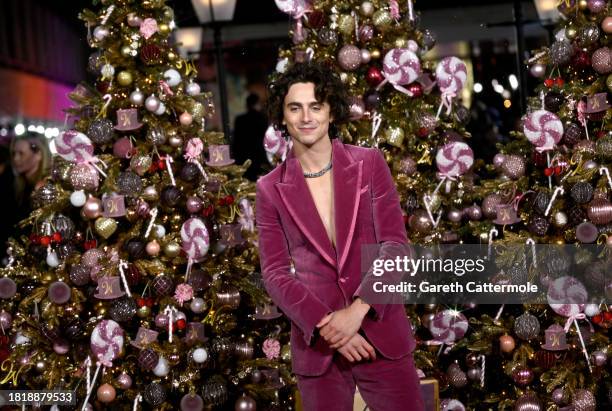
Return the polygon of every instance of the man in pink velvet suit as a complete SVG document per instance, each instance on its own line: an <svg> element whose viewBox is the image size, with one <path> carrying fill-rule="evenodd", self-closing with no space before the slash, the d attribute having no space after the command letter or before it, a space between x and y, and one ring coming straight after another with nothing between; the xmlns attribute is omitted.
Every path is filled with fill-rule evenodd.
<svg viewBox="0 0 612 411"><path fill-rule="evenodd" d="M397 192L387 164L378 150L342 144L334 135L336 125L348 119L348 107L345 88L335 73L315 64L296 64L272 85L269 103L270 118L278 127L286 130L294 143L287 160L257 182L256 218L259 235L261 268L266 288L272 299L292 321L291 335L292 369L296 376L305 411L351 411L356 386L372 411L416 411L424 409L412 356L415 343L403 304L393 304L373 298L371 271L361 273L362 244L379 244L378 255L387 257L409 248Z"/></svg>

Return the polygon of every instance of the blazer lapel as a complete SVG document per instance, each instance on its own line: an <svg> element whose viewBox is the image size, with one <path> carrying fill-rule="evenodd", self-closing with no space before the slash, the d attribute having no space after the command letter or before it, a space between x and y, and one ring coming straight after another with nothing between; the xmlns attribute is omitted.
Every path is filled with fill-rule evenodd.
<svg viewBox="0 0 612 411"><path fill-rule="evenodd" d="M322 223L311 195L302 173L300 163L290 150L290 152L285 162L285 171L284 176L281 181L275 184L284 205L298 227L307 238L324 258L328 262L335 267L337 263L334 255L335 253Z"/></svg>
<svg viewBox="0 0 612 411"><path fill-rule="evenodd" d="M347 152L343 144L336 139L333 142L333 156L332 160L334 203L334 213L336 237L338 261L338 270L340 273L346 260L351 244L354 232L360 201L360 190L362 178L362 167L363 161L354 161Z"/></svg>

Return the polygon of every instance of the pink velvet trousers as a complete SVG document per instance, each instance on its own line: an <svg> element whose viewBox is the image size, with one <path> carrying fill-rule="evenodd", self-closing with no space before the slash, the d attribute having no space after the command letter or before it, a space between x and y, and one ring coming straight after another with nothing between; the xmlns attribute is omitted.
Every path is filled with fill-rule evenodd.
<svg viewBox="0 0 612 411"><path fill-rule="evenodd" d="M385 359L378 352L376 360L351 363L338 353L334 353L334 361L322 376L297 376L304 411L353 411L354 393L357 386L370 411L423 411L424 407L420 390L419 381L411 354L396 360Z"/></svg>

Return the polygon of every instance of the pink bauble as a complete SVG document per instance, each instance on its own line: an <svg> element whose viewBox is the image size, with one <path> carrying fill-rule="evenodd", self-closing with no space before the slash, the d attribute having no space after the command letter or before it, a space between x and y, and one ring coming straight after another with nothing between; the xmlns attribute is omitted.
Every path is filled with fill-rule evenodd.
<svg viewBox="0 0 612 411"><path fill-rule="evenodd" d="M132 385L132 379L129 374L123 373L117 377L117 383L121 389L127 389L131 387Z"/></svg>
<svg viewBox="0 0 612 411"><path fill-rule="evenodd" d="M307 5L307 0L275 0L277 7L283 12L295 18L296 17L302 15L306 11Z"/></svg>
<svg viewBox="0 0 612 411"><path fill-rule="evenodd" d="M604 18L601 24L601 26L604 32L610 34L608 33L612 33L612 16L607 16L609 17Z"/></svg>
<svg viewBox="0 0 612 411"><path fill-rule="evenodd" d="M361 63L361 50L357 47L353 45L344 45L340 50L338 54L338 63L343 70L352 71L359 67Z"/></svg>
<svg viewBox="0 0 612 411"><path fill-rule="evenodd" d="M352 121L361 119L364 115L366 110L365 109L365 105L362 97L358 96L351 96L349 102L349 116Z"/></svg>
<svg viewBox="0 0 612 411"><path fill-rule="evenodd" d="M127 136L119 139L114 143L113 148L113 153L115 157L122 159L126 159L131 157L135 150L131 140Z"/></svg>
<svg viewBox="0 0 612 411"><path fill-rule="evenodd" d="M56 281L49 286L48 291L48 297L53 303L58 304L63 304L69 301L71 297L71 290L69 286L64 282L60 281Z"/></svg>
<svg viewBox="0 0 612 411"><path fill-rule="evenodd" d="M87 200L81 211L86 218L93 219L100 217L103 209L102 201L96 197L90 196Z"/></svg>
<svg viewBox="0 0 612 411"><path fill-rule="evenodd" d="M113 401L116 397L116 392L113 386L107 383L105 383L100 386L97 391L97 397L100 402L105 403L109 403Z"/></svg>
<svg viewBox="0 0 612 411"><path fill-rule="evenodd" d="M607 74L612 72L612 53L608 47L603 47L596 50L593 54L591 58L591 63L594 70L601 74Z"/></svg>
<svg viewBox="0 0 612 411"><path fill-rule="evenodd" d="M182 126L188 126L192 124L193 120L193 119L192 115L188 112L184 112L179 116L179 120Z"/></svg>
<svg viewBox="0 0 612 411"><path fill-rule="evenodd" d="M156 256L159 254L160 250L160 244L156 241L154 240L147 243L146 247L146 251L148 255L152 256Z"/></svg>

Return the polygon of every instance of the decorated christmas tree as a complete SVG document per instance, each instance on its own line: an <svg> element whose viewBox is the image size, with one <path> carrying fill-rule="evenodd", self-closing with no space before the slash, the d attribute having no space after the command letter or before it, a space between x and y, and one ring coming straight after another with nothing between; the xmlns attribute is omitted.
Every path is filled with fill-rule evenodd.
<svg viewBox="0 0 612 411"><path fill-rule="evenodd" d="M70 96L76 105L67 111L76 121L53 141L58 155L51 175L42 188L33 194L35 209L29 218L21 223L24 235L12 242L10 265L2 270L0 280L3 388L74 390L78 409L234 409L292 409L293 403L289 370L290 355L284 319L267 297L261 283L253 211L254 185L242 177L247 165L233 164L223 134L206 131L206 121L213 111L210 95L201 91L193 63L182 59L172 44L173 10L162 0L133 1L107 0L96 11L84 10L79 17L86 23L88 45L93 49L88 66L93 82L80 84Z"/></svg>
<svg viewBox="0 0 612 411"><path fill-rule="evenodd" d="M491 244L502 267L495 281L533 280L563 301L584 296L576 279L567 276L577 263L554 247L537 250L538 265L525 257L537 243L551 245L605 242L612 219L609 191L612 187L608 169L612 136L607 127L610 60L607 34L611 29L610 5L604 1L560 2L566 20L555 44L534 54L532 73L546 78L525 119L525 133L517 133L511 143L501 148L492 165L474 159L465 125L469 113L461 104L461 92L467 81L467 68L461 60L450 56L437 61L428 60L426 54L435 44L434 36L419 26L419 15L411 1L363 0L326 1L276 0L277 6L295 20L291 46L280 51L277 71L282 72L291 64L313 60L335 67L350 92L352 121L339 132L344 142L381 148L394 175L404 211L409 236L415 245L449 244ZM606 275L607 248L595 248L598 259L580 261L581 267L591 267L589 290L600 290L582 304L547 305L546 297L539 304L491 305L454 305L434 304L406 305L420 343L414 358L426 376L434 376L440 384L442 409L508 409L527 410L560 409L595 410L610 404L609 327L612 316L603 303L611 281ZM290 146L280 130L270 129L265 141L270 156L282 160ZM583 312L595 323L593 333L581 318ZM516 255L508 251L511 244L522 245ZM483 176L498 174L499 178L481 179L477 173Z"/></svg>

